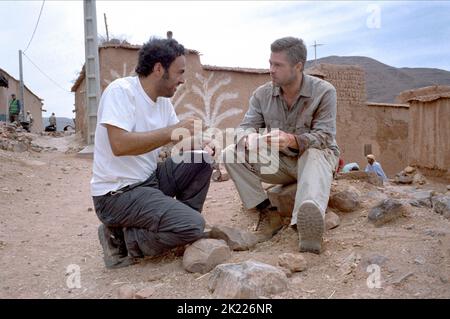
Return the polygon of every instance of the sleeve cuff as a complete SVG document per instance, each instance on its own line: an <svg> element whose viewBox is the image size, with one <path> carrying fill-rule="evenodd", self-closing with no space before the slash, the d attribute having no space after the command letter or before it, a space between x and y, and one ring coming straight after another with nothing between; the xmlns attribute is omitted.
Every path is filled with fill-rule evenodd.
<svg viewBox="0 0 450 319"><path fill-rule="evenodd" d="M301 135L295 135L296 140L299 147L298 152L298 156L301 156L309 147L309 139L305 136L303 134Z"/></svg>

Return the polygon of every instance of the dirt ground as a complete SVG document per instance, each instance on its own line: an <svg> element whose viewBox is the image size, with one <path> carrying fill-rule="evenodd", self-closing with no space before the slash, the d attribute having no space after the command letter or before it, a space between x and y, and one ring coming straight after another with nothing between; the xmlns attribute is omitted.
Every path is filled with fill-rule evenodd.
<svg viewBox="0 0 450 319"><path fill-rule="evenodd" d="M92 163L91 159L77 157L75 153L67 154L61 151L15 153L0 150L0 298L117 298L121 285L131 284L138 288L155 287L153 298L213 298L207 287L209 275L191 274L182 268L182 258L172 253L156 258L150 258L137 265L115 270L105 269L97 236L98 221L89 192ZM289 290L272 298L450 298L450 221L427 208L408 207L408 215L381 227L375 227L367 222L368 210L382 197L407 198L408 191L414 191L414 186L388 186L381 188L358 181L340 181L332 187L338 189L353 186L360 192L364 202L360 210L352 213L338 213L341 219L340 226L325 233L325 250L321 255L303 254L309 264L307 270L293 274L289 279ZM257 216L243 211L239 198L232 181L218 183L212 182L205 206L204 215L209 225L220 224L250 229L256 224ZM298 252L298 235L292 228L286 227L270 241L259 244L251 251L233 252L229 262L238 262L251 259L277 265L277 258L283 252ZM381 288L375 288L367 283L371 274L366 268L374 259L380 266ZM80 288L68 287L67 282L74 266L80 269ZM435 181L422 186L445 192L445 184Z"/></svg>

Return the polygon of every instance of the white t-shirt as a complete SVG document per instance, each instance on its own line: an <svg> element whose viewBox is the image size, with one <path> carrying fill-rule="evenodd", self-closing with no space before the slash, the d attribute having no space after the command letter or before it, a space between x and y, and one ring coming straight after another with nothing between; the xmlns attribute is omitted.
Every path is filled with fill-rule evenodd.
<svg viewBox="0 0 450 319"><path fill-rule="evenodd" d="M156 103L145 93L137 76L133 76L115 80L103 92L99 105L95 138L93 172L91 183L91 196L100 196L134 183L146 180L156 169L159 148L145 154L130 156L115 156L112 151L107 131L105 124L109 124L131 132L147 132L173 125L179 122L170 99L161 97L157 99Z"/></svg>

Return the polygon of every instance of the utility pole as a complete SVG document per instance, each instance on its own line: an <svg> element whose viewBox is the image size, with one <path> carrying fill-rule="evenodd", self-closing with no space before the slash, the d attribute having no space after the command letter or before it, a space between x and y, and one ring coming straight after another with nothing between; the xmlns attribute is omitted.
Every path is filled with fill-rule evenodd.
<svg viewBox="0 0 450 319"><path fill-rule="evenodd" d="M100 77L99 66L98 43L97 29L96 8L96 4L95 0L83 0L84 10L84 20L85 42L85 71L86 93L86 116L85 120L87 131L87 140L88 146L94 144L95 131L97 122L97 113L100 96Z"/></svg>
<svg viewBox="0 0 450 319"><path fill-rule="evenodd" d="M315 56L314 60L314 64L316 64L317 54L317 46L321 46L325 44L319 44L315 42L317 41L314 41L314 45L310 45L314 47Z"/></svg>
<svg viewBox="0 0 450 319"><path fill-rule="evenodd" d="M109 35L107 21L106 15L104 12L104 20L106 31L107 42L109 42Z"/></svg>
<svg viewBox="0 0 450 319"><path fill-rule="evenodd" d="M21 107L21 108L18 121L20 122L23 118L25 113L24 112L25 107L24 98L24 88L23 73L22 54L22 50L19 50L19 72L20 80L19 99Z"/></svg>

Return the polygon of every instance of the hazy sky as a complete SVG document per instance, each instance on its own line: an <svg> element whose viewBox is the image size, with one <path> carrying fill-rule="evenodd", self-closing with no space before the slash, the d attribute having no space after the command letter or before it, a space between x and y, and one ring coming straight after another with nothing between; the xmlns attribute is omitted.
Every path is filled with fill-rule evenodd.
<svg viewBox="0 0 450 319"><path fill-rule="evenodd" d="M337 1L319 2L281 1L213 1L183 2L171 1L97 1L98 34L106 35L103 16L106 12L110 35L125 39L132 44L141 44L153 35L165 37L167 30L173 31L175 38L186 47L200 51L202 63L211 65L267 68L271 42L277 38L290 35L303 38L308 46L308 59L314 59L314 50L311 46L315 41L325 45L318 47L317 58L332 55L346 56L353 55L367 56L396 67L429 67L450 70L450 2L440 1L365 2ZM46 1L34 38L25 54L41 69L59 85L53 83L24 58L24 83L36 94L44 99L45 117L54 111L57 116L73 117L74 94L69 92L73 82L84 63L83 1ZM0 68L19 79L18 49L24 50L28 44L37 21L42 1L0 1L0 38L2 42L0 49Z"/></svg>

